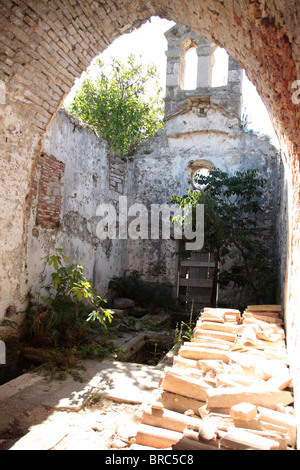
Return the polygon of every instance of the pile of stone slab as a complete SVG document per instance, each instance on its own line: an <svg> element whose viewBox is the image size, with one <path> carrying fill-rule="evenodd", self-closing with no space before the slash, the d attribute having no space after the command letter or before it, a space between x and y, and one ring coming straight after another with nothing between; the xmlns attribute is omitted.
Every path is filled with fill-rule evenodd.
<svg viewBox="0 0 300 470"><path fill-rule="evenodd" d="M293 405L293 385L290 373L280 306L272 305L249 306L242 314L237 310L205 308L197 320L191 341L185 342L174 357L172 366L164 368L157 390L157 394L152 403L144 403L142 418L137 430L136 441L131 449L214 450L230 449L237 450L290 450L296 448L296 421Z"/></svg>

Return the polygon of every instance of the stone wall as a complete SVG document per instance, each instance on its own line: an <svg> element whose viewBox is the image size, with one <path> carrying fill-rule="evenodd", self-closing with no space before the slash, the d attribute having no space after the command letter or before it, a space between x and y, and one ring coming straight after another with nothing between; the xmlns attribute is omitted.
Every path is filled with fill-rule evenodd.
<svg viewBox="0 0 300 470"><path fill-rule="evenodd" d="M300 115L299 107L292 102L292 85L299 75L300 65L300 40L297 34L300 14L298 1L230 0L226 3L207 0L183 2L154 1L146 3L141 0L105 3L72 1L34 2L27 0L20 2L1 1L0 67L1 113L1 173L6 176L1 181L2 212L1 216L0 299L1 318L11 303L19 309L26 305L27 284L26 280L28 219L31 189L41 150L43 136L61 103L75 81L96 54L101 51L118 36L140 25L154 14L189 26L207 39L226 48L231 56L235 58L257 88L271 114L293 176L293 189L296 196L298 184L299 123ZM298 254L299 227L297 223L299 200L295 196L291 221L289 245ZM290 266L291 278L298 284L297 271ZM291 288L291 298L296 290Z"/></svg>
<svg viewBox="0 0 300 470"><path fill-rule="evenodd" d="M268 244L273 252L276 248L276 233L278 156L276 150L266 141L243 131L239 119L212 107L205 119L192 110L167 120L165 130L140 146L133 162L126 162L107 153L106 144L87 126L80 125L78 121L62 110L57 115L45 137L42 153L39 160L30 198L31 204L29 223L28 260L27 268L28 278L28 290L34 295L48 279L50 270L42 259L49 254L52 248L63 248L65 253L74 262L84 266L88 275L94 282L102 295L106 295L109 281L113 276L121 276L131 271L138 271L144 280L171 285L176 296L178 277L178 255L179 243L170 235L169 239L162 239L161 235L155 240L151 238L151 226L149 218L149 240L118 239L110 240L100 240L96 232L97 224L100 219L97 215L97 207L102 203L114 204L118 215L119 196L127 196L127 205L135 203L143 204L150 210L152 204L170 204L172 194L183 195L193 188L193 174L200 167L215 167L230 174L255 167L267 181L263 199L263 217L260 221L261 238ZM219 302L238 305L252 303L253 299L237 290L230 289L219 292ZM230 268L235 260L230 260L226 267ZM35 275L40 266L39 276Z"/></svg>
<svg viewBox="0 0 300 470"><path fill-rule="evenodd" d="M166 131L161 133L160 137L153 138L141 146L134 160L134 170L135 178L134 189L136 199L149 207L153 204L170 204L172 194L181 195L187 194L188 189L194 189L192 178L195 171L200 168L209 168L214 167L230 174L249 169L258 169L260 173L267 181L262 200L262 216L259 222L259 230L261 238L274 254L276 249L277 189L279 156L277 150L266 140L262 139L255 135L244 132L238 119L234 120L218 112L211 113L209 120L204 123L203 118L194 113L183 114L166 123ZM127 269L139 271L145 279L172 284L176 293L178 271L178 258L174 255L178 248L178 243L174 240L142 240L137 244L129 239L128 244L129 261ZM219 299L222 304L240 306L255 303L255 299L248 292L230 288L219 292ZM234 264L234 258L227 262L226 268L230 269ZM198 132L184 132L187 128L191 129L194 125ZM274 297L270 296L269 301L275 302Z"/></svg>
<svg viewBox="0 0 300 470"><path fill-rule="evenodd" d="M105 142L96 136L89 127L80 125L78 121L61 109L57 115L46 135L33 186L29 224L28 259L28 288L33 295L47 282L51 271L41 259L49 254L52 248L63 248L65 254L74 262L83 266L88 277L94 281L102 296L106 297L109 280L114 276L122 276L127 266L127 253L126 240L99 240L96 229L98 223L97 208L100 204L109 203L117 205L119 195L130 191L132 176L130 169L122 160L108 155Z"/></svg>
<svg viewBox="0 0 300 470"><path fill-rule="evenodd" d="M267 140L244 131L241 122L243 72L232 57L228 57L228 83L220 87L211 86L210 78L213 61L211 57L216 46L198 35L186 26L175 25L164 34L168 40L165 109L165 131L141 146L135 158L135 197L149 208L153 204L170 204L172 195L183 196L190 189L195 189L193 181L196 170L217 168L232 175L236 172L251 169L257 169L266 182L261 203L262 215L259 220L258 229L261 240L273 254L277 248L276 233L278 181L280 159L277 151ZM135 242L129 241L129 269L140 271L144 278L154 281L167 282L173 285L175 294L178 281L178 257L174 256L179 249L179 241L171 240L141 241L137 247ZM248 289L233 289L231 285L228 289L219 290L219 304L238 308L244 307L257 301ZM193 47L197 48L198 64L197 84L194 90L183 89L184 59L186 51ZM232 252L226 261L225 270L234 269L236 256ZM275 303L274 292L266 293L266 303Z"/></svg>
<svg viewBox="0 0 300 470"><path fill-rule="evenodd" d="M93 57L119 35L141 24L152 15L156 14L189 26L208 40L225 47L246 71L266 103L280 136L280 140L293 175L294 195L298 186L297 157L299 144L298 125L300 115L299 108L291 102L292 86L300 67L299 60L300 42L297 33L299 9L296 0L275 2L236 0L228 3L205 0L195 2L191 0L188 6L180 0L170 5L167 1L146 3L142 1L100 4L92 2L85 6L76 0L69 2L54 1L33 3L27 0L21 3L1 0L1 19L0 54L2 65L0 72L1 90L1 147L3 151L2 172L5 176L1 193L3 200L0 272L1 276L1 317L9 305L14 304L18 310L26 305L27 281L27 256L26 252L31 189L40 155L43 135L65 95L70 90L75 78L84 70ZM289 245L298 252L298 200L295 196L291 221ZM297 270L290 270L292 278L297 277Z"/></svg>

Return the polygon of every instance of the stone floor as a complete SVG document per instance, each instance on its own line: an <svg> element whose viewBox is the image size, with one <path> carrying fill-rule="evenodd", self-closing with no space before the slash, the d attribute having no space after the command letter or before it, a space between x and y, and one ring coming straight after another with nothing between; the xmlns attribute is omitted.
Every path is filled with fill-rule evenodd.
<svg viewBox="0 0 300 470"><path fill-rule="evenodd" d="M115 436L114 429L123 426L122 434L126 439L135 434L132 429L132 425L137 424L141 404L153 401L161 374L168 360L168 355L163 362L155 366L130 362L130 359L143 344L147 338L166 339L168 331L154 331L146 327L138 327L137 332L124 333L114 342L116 347L123 351L119 361L109 358L103 361L89 360L82 361L83 370L80 374L81 382L77 381L70 375L64 380L51 380L47 377L33 373L24 374L0 387L0 449L9 450L84 449L111 449L114 445L111 436ZM138 322L145 326L150 318L146 316ZM158 324L162 325L168 319L160 315ZM109 423L103 419L109 415ZM97 405L90 406L94 399Z"/></svg>
<svg viewBox="0 0 300 470"><path fill-rule="evenodd" d="M80 449L82 440L78 436L82 431L82 427L86 427L86 418L90 413L84 411L87 404L93 399L123 404L124 411L129 413L128 418L129 422L131 410L137 411L136 405L153 401L154 396L163 366L149 366L141 364L119 362L115 361L84 361L85 370L83 383L75 381L70 375L65 381L55 380L49 382L45 377L31 373L22 376L0 387L0 433L3 445L10 435L14 436L15 444L9 449L14 450L45 450L51 448L65 437L70 435L70 427L74 436L70 446ZM16 440L18 432L25 435Z"/></svg>

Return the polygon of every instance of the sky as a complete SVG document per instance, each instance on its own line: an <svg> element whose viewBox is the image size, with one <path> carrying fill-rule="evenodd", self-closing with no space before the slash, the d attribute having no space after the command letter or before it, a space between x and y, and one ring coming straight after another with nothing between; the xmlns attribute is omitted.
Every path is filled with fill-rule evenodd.
<svg viewBox="0 0 300 470"><path fill-rule="evenodd" d="M157 68L163 90L165 90L166 66L166 57L165 52L167 48L167 40L163 34L176 23L153 16L150 21L128 34L123 35L117 39L101 54L101 58L105 61L109 61L111 57L115 57L122 61L126 59L128 55L133 54L140 57L143 65L154 64ZM270 136L272 144L278 148L278 142L267 111L254 86L247 78L244 73L243 90L243 101L249 120L249 127L257 133ZM75 84L65 101L66 105L70 102L75 91L79 88L84 75L80 78L76 79ZM219 50L220 57L224 57L224 50ZM222 61L220 60L220 67L222 67ZM91 64L92 69L94 60Z"/></svg>

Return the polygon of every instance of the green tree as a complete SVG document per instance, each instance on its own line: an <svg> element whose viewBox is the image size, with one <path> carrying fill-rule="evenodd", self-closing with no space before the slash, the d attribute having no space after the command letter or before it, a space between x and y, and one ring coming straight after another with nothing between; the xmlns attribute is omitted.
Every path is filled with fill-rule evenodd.
<svg viewBox="0 0 300 470"><path fill-rule="evenodd" d="M197 204L204 204L204 250L211 252L221 267L217 273L217 282L221 288L232 284L239 287L249 287L254 294L258 303L268 294L272 295L276 284L276 258L267 248L262 241L259 223L259 217L262 212L261 199L265 182L259 175L258 170L247 170L243 172L236 172L233 176L214 168L207 176L201 175L198 179L198 183L203 190L190 190L186 196L172 196L172 202L179 205L183 208L185 204L191 204L194 210ZM235 268L227 271L224 267L227 256L235 254Z"/></svg>
<svg viewBox="0 0 300 470"><path fill-rule="evenodd" d="M110 150L124 157L132 154L138 144L155 134L162 126L163 108L162 91L158 81L157 70L155 66L144 66L138 63L135 56L130 55L124 64L114 57L109 64L105 64L101 59L97 59L96 64L98 71L94 80L89 72L80 89L76 92L72 103L66 108L69 113L91 126L96 133L104 138L108 143Z"/></svg>

